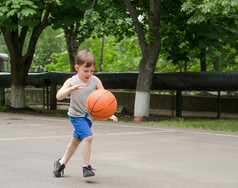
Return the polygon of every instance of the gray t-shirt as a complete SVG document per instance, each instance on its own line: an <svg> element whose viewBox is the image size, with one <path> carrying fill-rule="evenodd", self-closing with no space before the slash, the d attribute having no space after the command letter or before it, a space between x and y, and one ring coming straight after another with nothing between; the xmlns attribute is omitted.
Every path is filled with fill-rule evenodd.
<svg viewBox="0 0 238 188"><path fill-rule="evenodd" d="M96 76L92 75L90 78L89 82L87 85L83 85L83 89L81 90L76 90L71 92L70 101L70 106L68 110L68 115L74 117L85 117L85 116L87 112L86 103L86 101L90 93L96 90ZM78 75L74 75L73 77L72 75L72 85L80 85L80 83L78 79ZM92 122L95 119L89 115L87 118Z"/></svg>

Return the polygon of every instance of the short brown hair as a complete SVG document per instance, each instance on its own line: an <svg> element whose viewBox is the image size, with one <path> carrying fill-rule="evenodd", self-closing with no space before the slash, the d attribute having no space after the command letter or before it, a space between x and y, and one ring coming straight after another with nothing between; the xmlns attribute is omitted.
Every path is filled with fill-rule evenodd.
<svg viewBox="0 0 238 188"><path fill-rule="evenodd" d="M88 67L95 66L95 59L93 54L87 50L82 50L78 52L75 58L75 64L78 65L84 65L85 63L85 67Z"/></svg>

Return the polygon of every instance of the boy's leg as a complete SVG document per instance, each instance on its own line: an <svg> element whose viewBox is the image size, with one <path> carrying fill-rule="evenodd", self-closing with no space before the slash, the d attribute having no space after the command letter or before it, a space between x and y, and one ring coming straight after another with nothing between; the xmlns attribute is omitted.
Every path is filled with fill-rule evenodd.
<svg viewBox="0 0 238 188"><path fill-rule="evenodd" d="M83 176L86 177L95 176L95 173L92 171L94 170L90 164L91 149L91 145L93 138L92 136L87 136L89 137L84 138L82 142L82 154L84 166L83 167Z"/></svg>
<svg viewBox="0 0 238 188"><path fill-rule="evenodd" d="M64 174L64 170L65 166L76 150L78 146L80 143L79 139L77 137L73 137L71 141L68 145L65 153L62 159L60 159L54 162L54 166L53 173L56 177L59 177Z"/></svg>
<svg viewBox="0 0 238 188"><path fill-rule="evenodd" d="M86 165L88 165L90 164L91 150L91 145L93 138L93 136L87 136L89 137L84 138L82 142L82 153L84 167Z"/></svg>
<svg viewBox="0 0 238 188"><path fill-rule="evenodd" d="M62 164L66 165L76 150L80 143L79 139L77 137L73 136L71 141L68 145L65 153L63 157L59 162Z"/></svg>

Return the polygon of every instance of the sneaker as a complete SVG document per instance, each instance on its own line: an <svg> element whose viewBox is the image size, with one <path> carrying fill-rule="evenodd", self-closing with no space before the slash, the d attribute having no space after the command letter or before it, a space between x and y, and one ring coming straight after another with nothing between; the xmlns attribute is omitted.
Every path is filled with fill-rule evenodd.
<svg viewBox="0 0 238 188"><path fill-rule="evenodd" d="M83 169L83 176L86 177L95 176L95 172L94 174L93 170L96 170L92 168L91 165L87 165L89 166L84 166Z"/></svg>
<svg viewBox="0 0 238 188"><path fill-rule="evenodd" d="M61 177L59 176L64 175L64 171L65 165L63 164L62 166L59 161L60 161L60 159L54 162L54 168L53 173L55 176L56 177Z"/></svg>

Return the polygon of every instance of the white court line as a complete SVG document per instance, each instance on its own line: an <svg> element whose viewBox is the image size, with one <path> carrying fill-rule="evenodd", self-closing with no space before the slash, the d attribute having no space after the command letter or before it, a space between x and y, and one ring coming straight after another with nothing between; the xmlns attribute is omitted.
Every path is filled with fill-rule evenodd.
<svg viewBox="0 0 238 188"><path fill-rule="evenodd" d="M70 137L73 135L63 135L59 136L45 136L31 137L25 137L11 138L0 138L0 141L8 141L23 140L27 140L40 139L44 139L59 138L63 138Z"/></svg>
<svg viewBox="0 0 238 188"><path fill-rule="evenodd" d="M213 133L200 132L190 131L175 130L173 131L176 132L185 133L196 134L201 135L216 136L227 137L231 137L238 138L238 135L225 134Z"/></svg>
<svg viewBox="0 0 238 188"><path fill-rule="evenodd" d="M95 124L101 126L99 125L104 125L116 127L121 127L130 128L143 129L160 130L162 130L157 132L163 132L161 131L167 132L165 131L171 132L175 132L186 133L195 134L204 135L213 136L230 137L238 138L238 135L228 134L217 133L199 132L199 130L197 131L186 131L186 130L166 129L159 127L144 127L133 125L135 126L129 125L123 125L119 123L115 123L115 125L107 124L100 123L100 121L96 121ZM69 120L68 118L62 119L56 118L42 117L36 117L24 116L27 118L36 119L52 121L56 121L69 122ZM116 133L111 133L114 134Z"/></svg>
<svg viewBox="0 0 238 188"><path fill-rule="evenodd" d="M59 136L44 136L30 137L26 137L10 138L0 138L0 141L10 141L21 140L25 140L42 139L46 139L59 138L63 138L72 137L72 135L63 135ZM166 130L168 131L161 130L163 131L148 131L134 132L130 132L114 133L103 133L93 134L93 136L98 136L103 135L103 136L120 135L128 135L133 134L131 135L140 134L151 134L161 132L171 132L171 130Z"/></svg>
<svg viewBox="0 0 238 188"><path fill-rule="evenodd" d="M156 131L146 131L134 132L130 132L112 133L102 133L92 134L95 136L101 136L101 135L105 136L122 135L128 135L145 134L149 134L162 133L177 132L188 133L204 135L215 136L220 136L231 137L238 138L238 135L232 135L220 134L216 134L197 132L184 131L170 130L160 130ZM73 136L71 135L63 135L59 136L44 136L32 137L28 137L10 138L0 138L0 141L7 141L24 140L42 139L63 138L69 138Z"/></svg>
<svg viewBox="0 0 238 188"><path fill-rule="evenodd" d="M114 126L113 127L115 126L116 128L116 126L128 128L146 129L161 130L166 130L166 131L169 129L166 129L158 127L159 128L155 127L142 127L134 125L135 126L131 125L123 125L120 123L113 123L113 125L109 124L107 123L109 122L104 123L100 123L103 121L95 121L93 124L101 126L100 125ZM48 117L36 117L24 116L31 119L36 119L50 121L55 121L53 122L58 121L65 122L67 123L71 121L68 118L56 119L57 118L53 119Z"/></svg>
<svg viewBox="0 0 238 188"><path fill-rule="evenodd" d="M108 133L94 134L95 136L102 135L107 135L105 136L109 135L111 136L112 135L128 135L143 134L150 134L159 133L170 132L174 132L170 130L160 130L158 131L148 131L134 132L128 132L114 133Z"/></svg>

